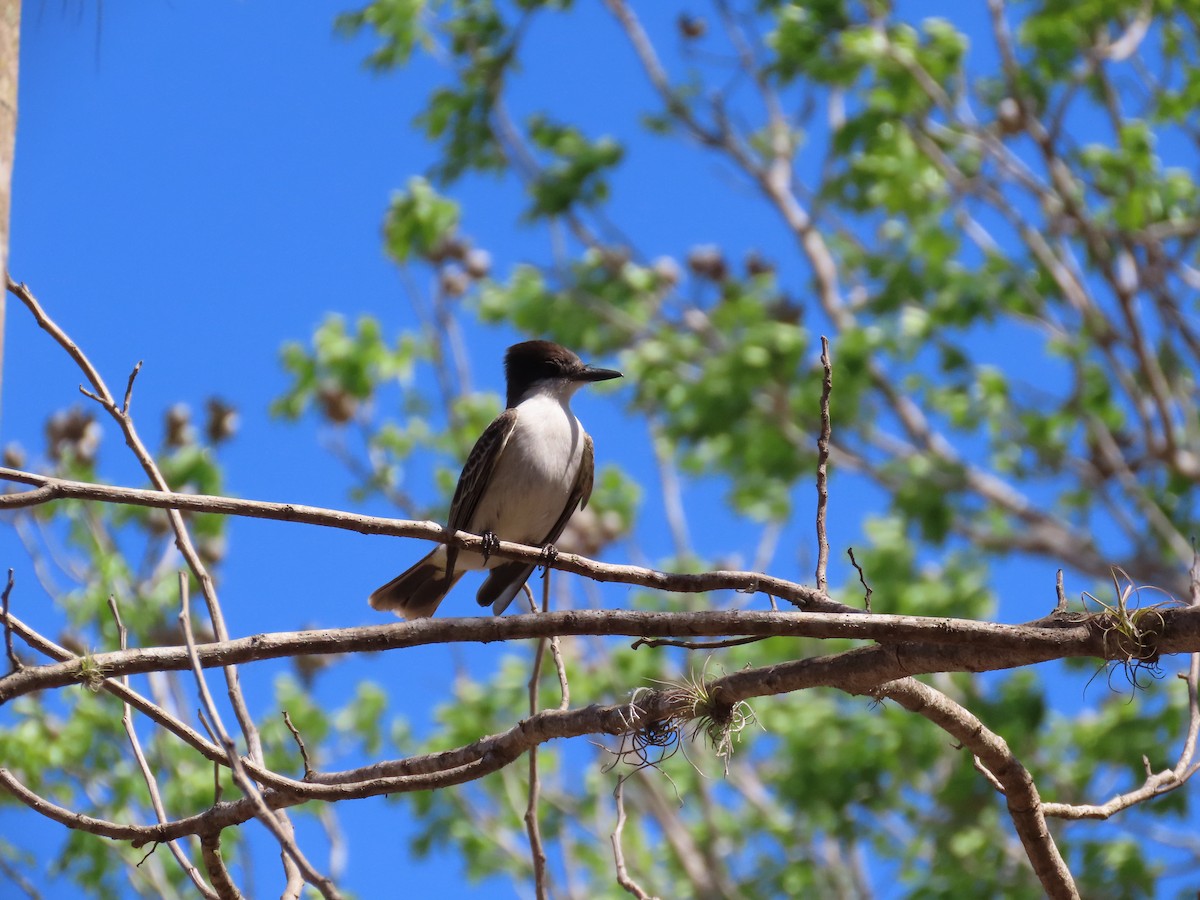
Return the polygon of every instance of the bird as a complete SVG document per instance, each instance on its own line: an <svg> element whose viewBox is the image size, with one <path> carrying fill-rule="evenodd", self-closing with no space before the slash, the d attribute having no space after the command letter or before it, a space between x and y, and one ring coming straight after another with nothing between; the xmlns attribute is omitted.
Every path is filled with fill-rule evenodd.
<svg viewBox="0 0 1200 900"><path fill-rule="evenodd" d="M624 377L619 371L586 365L574 352L552 341L533 340L511 345L505 353L506 409L483 431L466 460L451 503L447 530L471 532L485 538L485 552L465 551L443 544L368 596L372 609L394 612L408 620L432 616L448 592L468 570L489 570L476 598L481 607L491 606L495 616L503 613L533 572L534 564L491 557L486 548L501 540L552 548L576 509L586 506L591 494L594 474L594 443L570 408L571 397L585 384Z"/></svg>

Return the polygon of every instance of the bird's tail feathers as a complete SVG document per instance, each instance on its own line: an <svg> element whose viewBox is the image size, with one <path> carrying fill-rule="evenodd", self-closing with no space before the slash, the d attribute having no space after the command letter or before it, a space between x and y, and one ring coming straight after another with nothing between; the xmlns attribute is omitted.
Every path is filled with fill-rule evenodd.
<svg viewBox="0 0 1200 900"><path fill-rule="evenodd" d="M477 600L480 606L492 606L494 615L501 615L520 591L536 566L519 562L512 562L500 565L493 569L478 591Z"/></svg>
<svg viewBox="0 0 1200 900"><path fill-rule="evenodd" d="M401 574L373 592L369 598L369 605L376 610L394 611L408 620L432 616L447 593L463 575L463 571L454 572L447 576L446 565L434 562L431 553Z"/></svg>

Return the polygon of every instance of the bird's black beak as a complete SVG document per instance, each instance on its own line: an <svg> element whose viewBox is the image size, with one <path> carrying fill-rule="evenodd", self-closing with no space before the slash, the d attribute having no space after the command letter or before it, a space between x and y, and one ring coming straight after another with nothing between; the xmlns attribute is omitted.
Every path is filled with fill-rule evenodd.
<svg viewBox="0 0 1200 900"><path fill-rule="evenodd" d="M624 377L619 371L585 365L576 376L576 380L587 382L595 382Z"/></svg>

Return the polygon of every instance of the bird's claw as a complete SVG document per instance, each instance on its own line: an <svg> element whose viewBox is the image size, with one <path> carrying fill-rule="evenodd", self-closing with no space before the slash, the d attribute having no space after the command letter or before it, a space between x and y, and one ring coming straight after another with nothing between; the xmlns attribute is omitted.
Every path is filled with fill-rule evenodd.
<svg viewBox="0 0 1200 900"><path fill-rule="evenodd" d="M495 533L491 531L486 531L481 535L483 543L482 546L482 553L485 564L489 559L491 554L499 548L499 539Z"/></svg>
<svg viewBox="0 0 1200 900"><path fill-rule="evenodd" d="M554 544L546 544L542 549L541 553L543 570L548 569L557 559L559 552Z"/></svg>

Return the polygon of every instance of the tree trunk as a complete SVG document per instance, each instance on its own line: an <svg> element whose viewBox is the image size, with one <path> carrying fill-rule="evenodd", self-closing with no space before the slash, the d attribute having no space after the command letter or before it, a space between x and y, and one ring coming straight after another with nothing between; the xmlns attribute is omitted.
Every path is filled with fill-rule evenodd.
<svg viewBox="0 0 1200 900"><path fill-rule="evenodd" d="M10 229L11 188L14 162L17 109L21 0L0 0L0 275L7 275ZM7 290L0 287L0 388L3 382L5 309Z"/></svg>

